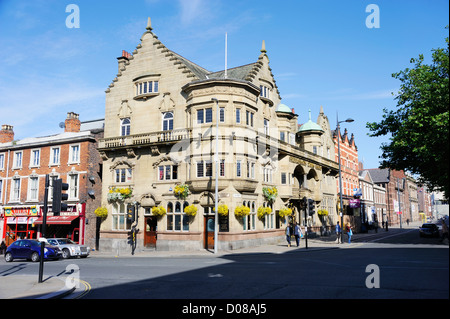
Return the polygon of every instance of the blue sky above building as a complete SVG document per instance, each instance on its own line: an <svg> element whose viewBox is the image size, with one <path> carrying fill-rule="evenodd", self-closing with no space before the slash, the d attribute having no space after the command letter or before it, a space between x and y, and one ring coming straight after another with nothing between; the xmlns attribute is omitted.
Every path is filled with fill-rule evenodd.
<svg viewBox="0 0 450 319"><path fill-rule="evenodd" d="M168 48L210 71L224 70L225 52L225 32L228 38L227 63L229 68L255 62L260 54L261 44L264 39L272 70L284 104L295 109L300 124L308 121L308 112L311 108L312 120L317 120L321 104L333 130L336 126L336 114L341 121L351 116L356 122L341 125L354 133L360 161L368 168L378 167L379 145L388 138L369 138L366 122L382 120L382 108L393 109L396 104L391 92L397 93L400 83L390 75L411 66L410 59L422 54L430 61L433 48L443 47L448 33L448 1L440 0L427 1L295 0L270 1L266 0L137 0L133 1L79 0L0 0L0 52L3 60L0 69L0 124L14 125L15 139L56 134L63 130L57 125L64 120L68 112L78 112L82 121L104 118L105 90L117 73L117 59L123 49L131 53L138 44L147 24L147 17L151 17L153 31ZM66 19L71 14L65 11L68 4L76 4L80 11L80 28L67 28ZM365 21L370 14L365 10L370 3L379 7L380 28L368 28Z"/></svg>

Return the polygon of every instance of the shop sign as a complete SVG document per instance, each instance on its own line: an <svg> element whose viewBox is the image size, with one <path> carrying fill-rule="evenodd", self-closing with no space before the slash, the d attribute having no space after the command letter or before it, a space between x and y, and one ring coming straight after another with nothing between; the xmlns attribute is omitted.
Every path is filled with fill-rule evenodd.
<svg viewBox="0 0 450 319"><path fill-rule="evenodd" d="M4 208L5 214L5 216L38 216L38 211L36 207L37 206L31 206L29 207L6 207Z"/></svg>
<svg viewBox="0 0 450 319"><path fill-rule="evenodd" d="M7 224L33 224L36 219L37 221L38 217L29 217L31 218L25 217L9 217L7 220Z"/></svg>
<svg viewBox="0 0 450 319"><path fill-rule="evenodd" d="M358 199L350 199L349 204L350 208L359 208L360 206L360 200Z"/></svg>

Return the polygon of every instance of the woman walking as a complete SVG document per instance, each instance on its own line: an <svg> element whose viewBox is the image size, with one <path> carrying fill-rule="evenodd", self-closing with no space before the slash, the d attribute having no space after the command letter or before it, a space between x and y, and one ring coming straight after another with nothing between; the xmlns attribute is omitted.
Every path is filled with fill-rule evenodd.
<svg viewBox="0 0 450 319"><path fill-rule="evenodd" d="M349 245L351 242L351 238L353 234L352 229L352 225L351 227L350 223L348 223L346 229L348 237L348 241Z"/></svg>

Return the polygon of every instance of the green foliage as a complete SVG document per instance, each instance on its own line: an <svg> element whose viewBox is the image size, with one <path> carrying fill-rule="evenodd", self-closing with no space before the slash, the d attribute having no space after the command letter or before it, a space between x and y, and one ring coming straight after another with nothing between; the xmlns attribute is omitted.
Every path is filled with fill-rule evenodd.
<svg viewBox="0 0 450 319"><path fill-rule="evenodd" d="M382 161L380 167L407 171L411 173L420 175L419 180L430 188L444 191L447 198L449 194L448 184L449 136L449 39L446 37L446 47L432 50L432 61L430 65L424 63L424 56L420 54L419 58L409 61L415 66L393 74L392 77L401 81L400 89L396 97L397 107L396 111L384 109L381 123L366 123L371 132L370 136L375 137L391 134L390 143L384 143L381 147L383 153L381 157Z"/></svg>

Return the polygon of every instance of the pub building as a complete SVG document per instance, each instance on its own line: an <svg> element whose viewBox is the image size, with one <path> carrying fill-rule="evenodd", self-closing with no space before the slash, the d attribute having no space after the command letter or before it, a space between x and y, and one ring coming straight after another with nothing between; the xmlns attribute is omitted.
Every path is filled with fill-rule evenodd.
<svg viewBox="0 0 450 319"><path fill-rule="evenodd" d="M307 216L301 205L303 197L312 199L317 210L327 211L327 222L334 223L336 200L336 180L338 165L334 159L334 145L328 121L321 110L322 123L314 123L307 109L300 109L299 114L283 103L270 65L264 40L252 63L214 72L207 70L166 47L153 31L149 17L146 29L135 37L140 40L132 54L122 50L122 56L118 57L118 73L105 91L105 120L104 137L99 140L99 151L103 160L102 205L108 213L100 225L99 248L117 253L133 251L128 239L132 230L139 229L136 238L136 249L154 249L162 251L218 249L234 249L257 246L285 241L285 228L288 222L296 221L312 229L322 226L318 216ZM214 210L216 199L218 203L217 218ZM214 234L217 223L218 235Z"/></svg>

